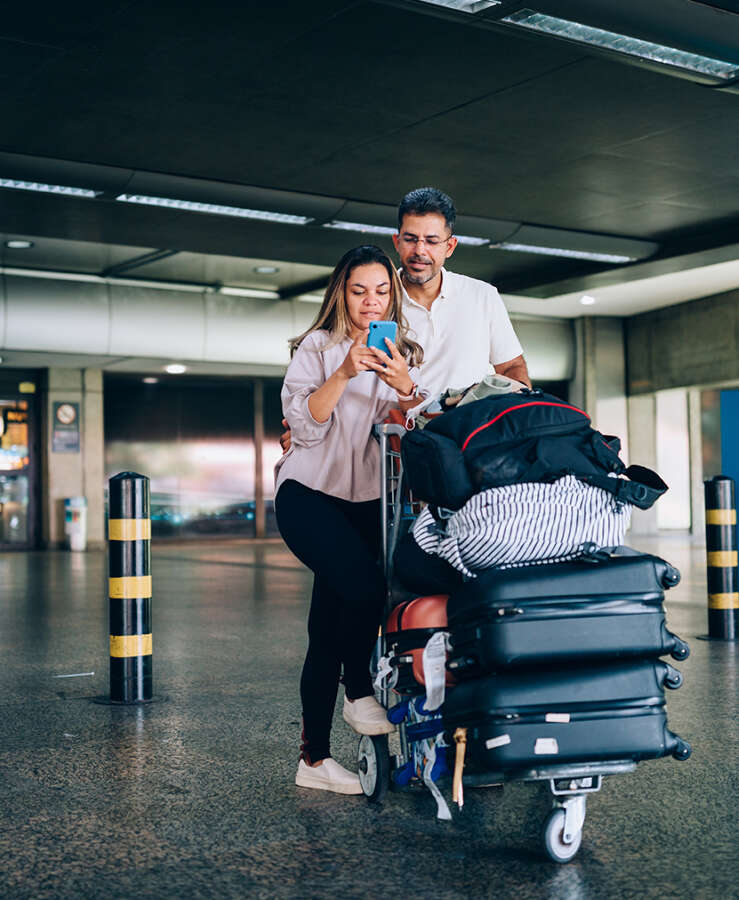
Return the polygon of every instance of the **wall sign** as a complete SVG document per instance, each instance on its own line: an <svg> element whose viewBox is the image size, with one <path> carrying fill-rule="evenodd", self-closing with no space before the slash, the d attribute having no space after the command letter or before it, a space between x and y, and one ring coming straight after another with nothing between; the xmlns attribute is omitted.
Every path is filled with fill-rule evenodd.
<svg viewBox="0 0 739 900"><path fill-rule="evenodd" d="M79 402L53 402L53 411L52 453L76 453L80 451Z"/></svg>

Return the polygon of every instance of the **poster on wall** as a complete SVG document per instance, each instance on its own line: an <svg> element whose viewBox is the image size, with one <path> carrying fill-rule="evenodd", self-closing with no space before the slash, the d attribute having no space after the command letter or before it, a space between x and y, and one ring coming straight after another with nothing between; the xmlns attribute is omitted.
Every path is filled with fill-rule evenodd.
<svg viewBox="0 0 739 900"><path fill-rule="evenodd" d="M52 452L59 453L80 453L79 402L53 402L53 411Z"/></svg>

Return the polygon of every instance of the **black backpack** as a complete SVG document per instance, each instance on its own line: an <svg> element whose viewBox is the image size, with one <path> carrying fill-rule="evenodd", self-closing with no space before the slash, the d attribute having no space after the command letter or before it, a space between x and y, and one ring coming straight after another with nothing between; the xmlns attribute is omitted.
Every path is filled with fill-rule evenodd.
<svg viewBox="0 0 739 900"><path fill-rule="evenodd" d="M620 442L617 437L604 435L592 428L587 413L556 397L537 390L527 390L520 393L489 397L450 411L430 421L423 430L411 430L402 437L401 452L408 485L416 497L438 507L457 511L474 494L489 488L524 482L550 482L570 473L585 482L613 493L619 500L647 510L668 488L655 471L636 465L626 467L619 457Z"/></svg>

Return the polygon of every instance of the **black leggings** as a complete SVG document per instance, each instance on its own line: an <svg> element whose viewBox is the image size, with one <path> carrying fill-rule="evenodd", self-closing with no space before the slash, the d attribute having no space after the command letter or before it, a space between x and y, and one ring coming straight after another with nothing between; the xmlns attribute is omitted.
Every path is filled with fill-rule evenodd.
<svg viewBox="0 0 739 900"><path fill-rule="evenodd" d="M303 757L313 763L330 756L330 731L342 666L346 695L351 701L373 694L369 665L381 618L385 590L384 579L379 563L380 539L380 500L353 503L311 489L293 480L287 480L280 486L275 502L276 517L281 535L292 552L315 573L308 625L309 644L300 683L304 730Z"/></svg>

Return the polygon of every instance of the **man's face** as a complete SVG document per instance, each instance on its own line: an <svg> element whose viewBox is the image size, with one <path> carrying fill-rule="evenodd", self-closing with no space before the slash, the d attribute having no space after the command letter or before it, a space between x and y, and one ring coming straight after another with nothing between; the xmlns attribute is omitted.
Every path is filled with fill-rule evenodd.
<svg viewBox="0 0 739 900"><path fill-rule="evenodd" d="M435 278L439 273L446 259L451 256L457 244L457 239L451 235L450 230L443 216L434 212L422 215L408 214L404 216L399 233L392 238L400 259L404 280L416 284L424 284Z"/></svg>

